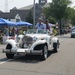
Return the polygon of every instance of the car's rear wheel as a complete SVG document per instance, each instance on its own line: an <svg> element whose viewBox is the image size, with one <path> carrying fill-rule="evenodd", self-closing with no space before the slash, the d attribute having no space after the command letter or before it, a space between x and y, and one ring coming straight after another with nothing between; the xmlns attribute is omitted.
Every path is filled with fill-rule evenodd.
<svg viewBox="0 0 75 75"><path fill-rule="evenodd" d="M53 52L58 52L57 48L58 50L58 44L57 43L53 43Z"/></svg>
<svg viewBox="0 0 75 75"><path fill-rule="evenodd" d="M42 49L42 59L45 60L46 60L46 59L48 56L48 49L46 45L44 45Z"/></svg>
<svg viewBox="0 0 75 75"><path fill-rule="evenodd" d="M53 43L53 52L58 52L59 45L60 45L59 41L58 39L57 43Z"/></svg>

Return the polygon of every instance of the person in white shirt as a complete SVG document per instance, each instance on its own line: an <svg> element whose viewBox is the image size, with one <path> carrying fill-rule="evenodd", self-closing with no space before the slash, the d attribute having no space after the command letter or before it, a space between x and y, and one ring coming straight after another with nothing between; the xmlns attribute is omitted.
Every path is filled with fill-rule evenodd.
<svg viewBox="0 0 75 75"><path fill-rule="evenodd" d="M40 18L39 17L38 22L36 25L36 29L46 29L46 28L45 24L44 24L42 19Z"/></svg>
<svg viewBox="0 0 75 75"><path fill-rule="evenodd" d="M46 30L47 28L50 32L50 34L53 34L53 29L51 28L55 26L55 25L48 22L50 21L46 20L45 24L46 26Z"/></svg>

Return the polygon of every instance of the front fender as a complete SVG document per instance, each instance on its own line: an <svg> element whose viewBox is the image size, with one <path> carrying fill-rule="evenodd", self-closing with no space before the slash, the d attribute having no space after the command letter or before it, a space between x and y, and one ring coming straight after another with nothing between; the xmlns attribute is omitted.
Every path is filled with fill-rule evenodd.
<svg viewBox="0 0 75 75"><path fill-rule="evenodd" d="M47 40L39 40L34 43L33 44L30 49L31 50L33 50L35 46L42 44L48 43L45 41Z"/></svg>
<svg viewBox="0 0 75 75"><path fill-rule="evenodd" d="M53 37L55 38L52 38L52 42L55 43L57 43L59 39L57 37Z"/></svg>
<svg viewBox="0 0 75 75"><path fill-rule="evenodd" d="M16 45L16 44L15 40L9 39L11 40L7 40L6 43L11 45L13 49Z"/></svg>

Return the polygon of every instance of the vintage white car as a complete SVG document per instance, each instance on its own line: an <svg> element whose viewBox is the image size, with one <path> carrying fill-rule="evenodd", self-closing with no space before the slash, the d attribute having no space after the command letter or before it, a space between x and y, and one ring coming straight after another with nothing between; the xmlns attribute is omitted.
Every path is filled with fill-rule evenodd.
<svg viewBox="0 0 75 75"><path fill-rule="evenodd" d="M47 58L48 54L48 50L53 50L54 52L58 52L59 44L59 39L56 37L49 34L51 33L47 30L42 30L30 29L28 30L26 31L28 32L24 32L24 35L20 35L16 37L16 41L15 41L12 39L7 40L6 42L7 44L5 49L3 49L3 52L7 55L5 56L9 59L13 58L15 54L19 55L17 54L22 54L26 55L29 54L36 55L40 55L40 57L43 57L41 58L45 60Z"/></svg>

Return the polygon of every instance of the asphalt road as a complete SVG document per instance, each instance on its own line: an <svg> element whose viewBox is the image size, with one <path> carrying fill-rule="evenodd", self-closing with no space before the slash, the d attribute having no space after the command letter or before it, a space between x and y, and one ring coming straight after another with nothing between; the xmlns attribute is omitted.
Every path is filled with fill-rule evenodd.
<svg viewBox="0 0 75 75"><path fill-rule="evenodd" d="M59 37L60 41L60 46L59 51L58 53L54 53L51 51L50 50L48 56L47 60L43 61L40 59L39 58L41 57L37 56L26 56L16 57L12 60L11 58L10 60L6 58L5 54L3 53L2 52L2 48L6 47L4 46L6 45L0 45L0 75L75 75L75 38L70 38L70 34L68 34L64 36L65 35L63 35Z"/></svg>

